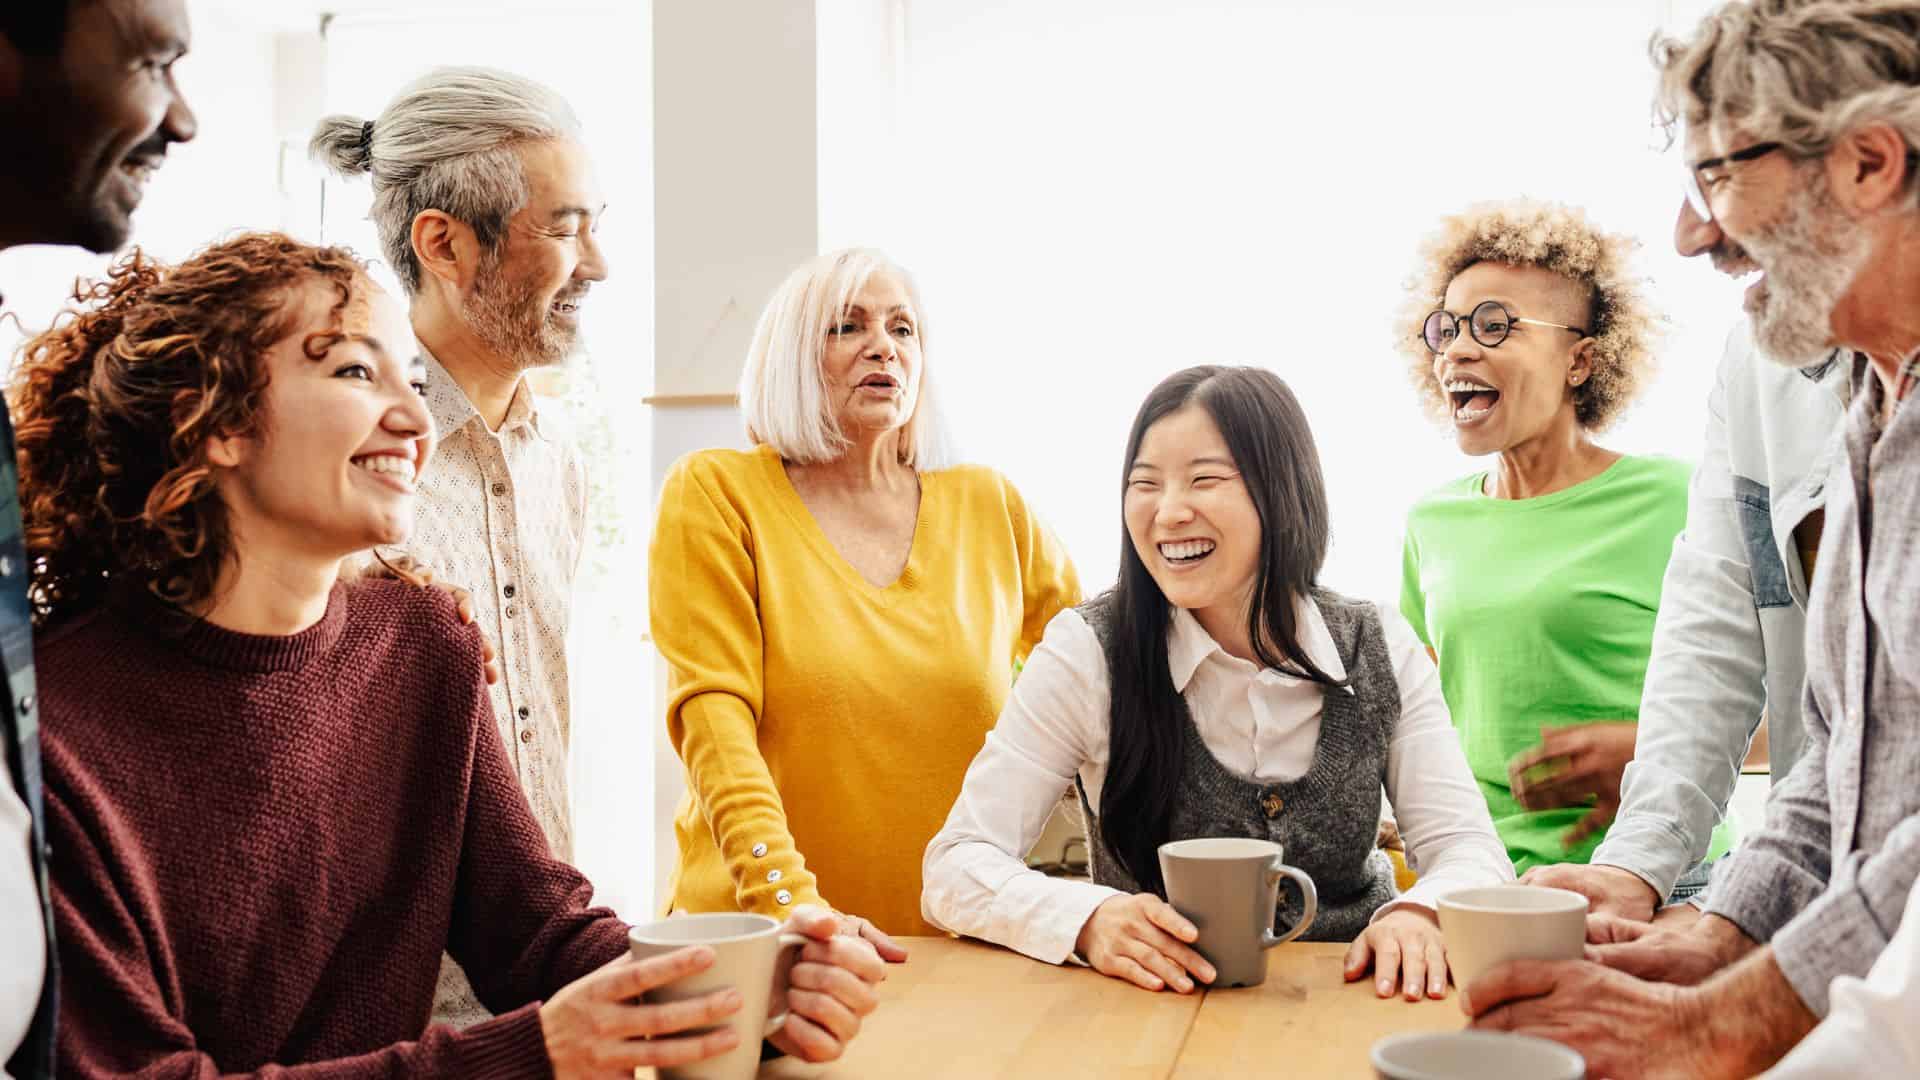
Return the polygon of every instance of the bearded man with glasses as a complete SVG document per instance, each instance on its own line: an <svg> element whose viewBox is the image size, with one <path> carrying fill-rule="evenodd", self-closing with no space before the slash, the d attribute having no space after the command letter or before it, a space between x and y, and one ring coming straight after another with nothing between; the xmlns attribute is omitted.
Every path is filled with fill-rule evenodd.
<svg viewBox="0 0 1920 1080"><path fill-rule="evenodd" d="M1920 188L1914 151L1920 144L1920 1L1774 3L1716 8L1690 40L1658 43L1662 112L1715 167L1698 171L1700 208L1764 276L1745 297L1755 343L1764 355L1786 358L1845 349L1853 389L1837 464L1826 480L1825 521L1808 609L1805 745L1800 762L1770 796L1766 823L1715 881L1704 916L1680 929L1602 920L1590 926L1597 962L1519 963L1496 968L1468 987L1462 1003L1477 1025L1547 1035L1579 1048L1595 1075L1747 1076L1774 1063L1824 1017L1833 1025L1781 1066L1779 1077L1920 1074L1920 1045L1910 1021L1920 1007L1920 934L1906 916L1920 870L1920 726L1920 593L1911 554L1920 543L1920 413L1906 405L1920 351Z"/></svg>
<svg viewBox="0 0 1920 1080"><path fill-rule="evenodd" d="M1493 465L1422 497L1408 513L1401 611L1436 655L1449 710L1508 855L1520 871L1588 859L1617 809L1622 773L1634 753L1635 727L1668 554L1685 521L1688 466L1673 459L1618 454L1595 440L1641 389L1656 321L1629 266L1631 241L1602 232L1575 209L1518 202L1478 207L1448 220L1427 247L1402 317L1402 352L1432 411L1449 421L1462 452L1493 457Z"/></svg>

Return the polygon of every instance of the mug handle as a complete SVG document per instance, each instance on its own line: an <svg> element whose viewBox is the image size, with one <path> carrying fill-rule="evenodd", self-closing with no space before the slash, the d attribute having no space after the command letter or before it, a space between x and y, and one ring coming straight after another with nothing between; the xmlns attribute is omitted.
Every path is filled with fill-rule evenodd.
<svg viewBox="0 0 1920 1080"><path fill-rule="evenodd" d="M1304 871L1285 865L1276 857L1268 869L1270 883L1277 883L1281 877L1291 878L1300 888L1304 899L1304 911L1292 928L1285 935L1276 935L1270 927L1262 935L1263 948L1270 948L1293 940L1309 928L1317 912L1317 892L1312 880Z"/></svg>
<svg viewBox="0 0 1920 1080"><path fill-rule="evenodd" d="M797 960L799 952L811 939L796 933L784 933L779 936L777 947L779 951L776 958L774 992L782 1007L778 1013L767 1018L762 1038L770 1038L785 1024L790 1014L787 1001L791 968ZM792 951L793 959L785 959L782 954Z"/></svg>

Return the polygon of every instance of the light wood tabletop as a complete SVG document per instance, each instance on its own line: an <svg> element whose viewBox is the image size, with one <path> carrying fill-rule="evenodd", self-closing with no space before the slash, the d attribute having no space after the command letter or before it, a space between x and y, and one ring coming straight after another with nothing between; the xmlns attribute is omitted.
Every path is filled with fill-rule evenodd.
<svg viewBox="0 0 1920 1080"><path fill-rule="evenodd" d="M763 1080L916 1080L1096 1077L1135 1080L1284 1074L1293 1077L1367 1077L1369 1048L1379 1037L1401 1031L1454 1029L1465 1025L1452 992L1442 1001L1379 1000L1368 982L1345 984L1340 973L1345 945L1295 942L1269 952L1269 977L1262 986L1189 995L1150 993L1082 967L1046 965L986 943L929 937L901 939L912 954L907 964L894 966L881 990L882 1003L842 1061L818 1066L787 1060L770 1062L759 1071Z"/></svg>

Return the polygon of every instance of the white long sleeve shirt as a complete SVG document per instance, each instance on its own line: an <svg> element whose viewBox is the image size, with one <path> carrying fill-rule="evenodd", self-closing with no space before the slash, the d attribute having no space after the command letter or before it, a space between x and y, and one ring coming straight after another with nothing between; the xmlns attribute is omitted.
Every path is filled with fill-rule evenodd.
<svg viewBox="0 0 1920 1080"><path fill-rule="evenodd" d="M1098 806L1109 755L1109 676L1099 639L1077 611L1057 614L1025 666L993 731L970 767L958 799L924 857L922 910L929 921L950 931L1002 944L1044 962L1064 962L1093 909L1119 892L1097 884L1052 878L1026 867L1024 860L1061 795L1078 777L1091 804ZM1380 613L1403 708L1388 750L1386 790L1419 882L1374 916L1408 904L1432 909L1437 897L1453 889L1510 882L1515 876L1462 752L1431 659L1403 618L1383 608ZM1323 687L1231 656L1184 610L1176 610L1169 632L1169 670L1209 751L1229 770L1257 782L1285 782L1308 772L1320 735ZM1322 672L1343 679L1346 669L1316 605L1303 598L1296 607L1300 643Z"/></svg>
<svg viewBox="0 0 1920 1080"><path fill-rule="evenodd" d="M46 963L46 943L36 878L30 856L31 826L29 811L0 766L0 1079L8 1076L5 1065L28 1031L39 1004Z"/></svg>
<svg viewBox="0 0 1920 1080"><path fill-rule="evenodd" d="M1920 1028L1912 1022L1920 1013L1920 884L1911 891L1899 929L1863 979L1841 975L1831 982L1828 1016L1785 1058L1765 1076L1766 1080L1854 1080L1861 1077L1920 1077Z"/></svg>

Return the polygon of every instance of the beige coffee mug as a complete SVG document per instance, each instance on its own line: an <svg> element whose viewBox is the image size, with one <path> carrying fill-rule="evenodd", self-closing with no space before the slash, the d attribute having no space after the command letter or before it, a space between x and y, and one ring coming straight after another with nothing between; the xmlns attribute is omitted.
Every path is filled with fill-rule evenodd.
<svg viewBox="0 0 1920 1080"><path fill-rule="evenodd" d="M1455 985L1463 991L1484 972L1502 963L1518 959L1561 960L1579 959L1585 950L1588 901L1582 894L1562 889L1514 884L1452 891L1437 900L1438 916Z"/></svg>
<svg viewBox="0 0 1920 1080"><path fill-rule="evenodd" d="M1491 1078L1512 1078L1516 1080L1584 1080L1586 1064L1581 1054L1559 1043L1536 1037L1501 1032L1456 1031L1406 1033L1386 1037L1373 1044L1370 1057L1377 1080L1487 1080Z"/></svg>
<svg viewBox="0 0 1920 1080"><path fill-rule="evenodd" d="M742 1008L721 1022L739 1035L739 1044L727 1053L695 1063L658 1069L661 1080L751 1080L759 1068L762 1040L774 1034L787 1019L786 999L790 969L809 938L795 933L781 933L781 923L762 914L712 913L675 916L630 928L630 954L640 961L700 944L713 951L715 960L709 969L647 992L644 999L651 1004L681 1001L734 987L742 997ZM779 1012L771 1011L770 1002L779 1002Z"/></svg>
<svg viewBox="0 0 1920 1080"><path fill-rule="evenodd" d="M1193 947L1217 970L1212 988L1260 985L1266 976L1266 950L1298 937L1310 927L1317 910L1317 890L1308 874L1283 863L1281 845L1253 838L1198 838L1164 843L1157 850L1169 904L1195 925L1199 933ZM1278 885L1283 877L1294 880L1303 894L1303 910L1299 919L1284 935L1275 933Z"/></svg>

